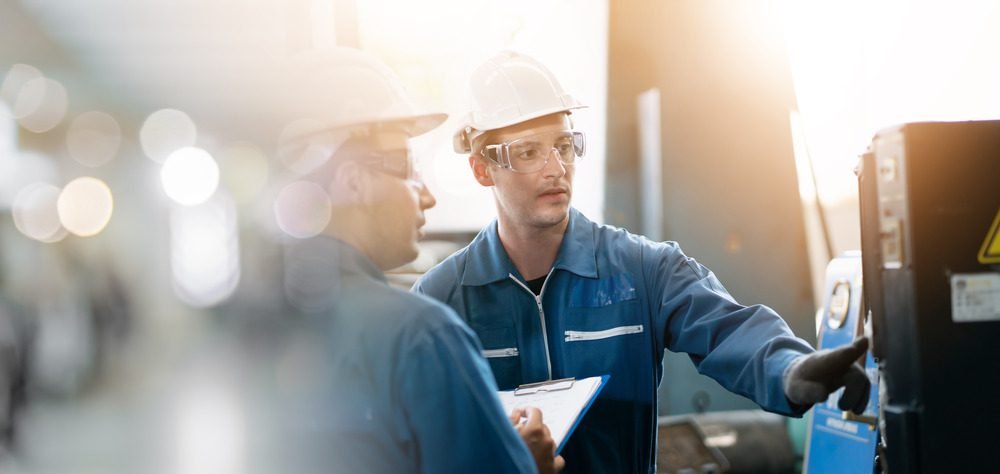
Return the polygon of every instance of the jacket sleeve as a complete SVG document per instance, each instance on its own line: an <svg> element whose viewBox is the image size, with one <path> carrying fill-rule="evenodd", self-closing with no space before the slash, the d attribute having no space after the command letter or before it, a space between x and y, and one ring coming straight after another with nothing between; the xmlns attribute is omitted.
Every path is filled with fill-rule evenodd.
<svg viewBox="0 0 1000 474"><path fill-rule="evenodd" d="M784 394L782 376L787 367L794 359L814 351L808 343L794 335L788 326L774 310L762 305L745 306L737 303L710 270L684 254L675 243L651 243L644 248L643 268L649 285L648 292L658 305L655 316L657 328L663 336L667 349L687 353L700 373L713 378L730 391L750 398L766 410L786 415L801 416L802 410L791 405Z"/></svg>
<svg viewBox="0 0 1000 474"><path fill-rule="evenodd" d="M533 458L504 413L496 392L497 388L485 360L481 357L481 347L471 331L447 308L437 305L428 310L444 312L446 318L435 318L439 323L411 328L399 350L396 377L399 382L400 405L405 407L405 415L413 433L421 472L496 472L527 473L536 471Z"/></svg>

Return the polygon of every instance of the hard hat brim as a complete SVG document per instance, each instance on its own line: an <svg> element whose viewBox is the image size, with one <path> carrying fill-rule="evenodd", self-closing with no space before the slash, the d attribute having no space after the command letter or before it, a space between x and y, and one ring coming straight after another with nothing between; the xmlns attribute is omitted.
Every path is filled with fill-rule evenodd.
<svg viewBox="0 0 1000 474"><path fill-rule="evenodd" d="M438 127L446 120L448 120L448 114L442 113L434 113L432 114L426 114L415 117L413 127L413 136L422 135Z"/></svg>
<svg viewBox="0 0 1000 474"><path fill-rule="evenodd" d="M453 134L454 148L456 153L471 153L472 142L475 137L483 133L511 126L541 117L558 113L568 113L573 110L590 107L582 104L575 105L554 107L543 109L508 120L490 123L488 122L476 122L470 117L466 124L460 128ZM471 129L479 132L474 135L466 136L467 129Z"/></svg>
<svg viewBox="0 0 1000 474"><path fill-rule="evenodd" d="M397 128L403 130L411 137L415 137L428 132L439 126L447 119L448 115L444 113L429 113L417 115L397 117L387 117L375 118L368 120L354 120L347 122L336 124L331 124L328 129L333 130L370 125L376 125L387 128Z"/></svg>
<svg viewBox="0 0 1000 474"><path fill-rule="evenodd" d="M481 132L485 132L507 127L548 115L589 107L587 105L577 104L569 106L560 106L542 109L507 120L492 122L477 122L474 120L470 120L467 125L472 128Z"/></svg>
<svg viewBox="0 0 1000 474"><path fill-rule="evenodd" d="M385 128L394 128L402 130L412 138L426 133L438 127L447 119L448 115L444 113L430 113L417 115L396 117L384 117L368 119L352 120L347 122L333 123L323 123L317 122L311 126L298 130L291 136L285 137L285 141L293 141L324 133L376 125Z"/></svg>

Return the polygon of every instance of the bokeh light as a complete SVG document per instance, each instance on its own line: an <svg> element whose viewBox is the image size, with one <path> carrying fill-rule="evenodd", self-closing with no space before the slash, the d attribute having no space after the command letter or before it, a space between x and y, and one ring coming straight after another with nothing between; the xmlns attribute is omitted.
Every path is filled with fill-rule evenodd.
<svg viewBox="0 0 1000 474"><path fill-rule="evenodd" d="M18 96L17 104L28 104L23 107L32 111L18 118L18 122L23 128L36 133L44 133L56 127L65 117L68 106L68 99L65 87L59 82L49 78L36 78L25 83ZM17 110L15 114L19 114L25 110Z"/></svg>
<svg viewBox="0 0 1000 474"><path fill-rule="evenodd" d="M96 235L102 231L110 220L113 212L113 198L110 188L101 180L91 177L81 177L72 181L65 186L58 198L57 207L59 220L68 231L78 236L84 237Z"/></svg>
<svg viewBox="0 0 1000 474"><path fill-rule="evenodd" d="M254 201L266 185L269 178L269 167L267 158L263 151L251 144L245 143L237 143L226 148L220 155L220 166L223 170L221 179L223 187L228 190L239 204L248 204Z"/></svg>
<svg viewBox="0 0 1000 474"><path fill-rule="evenodd" d="M58 182L58 171L56 165L49 156L38 153L20 151L16 150L0 150L0 208L6 208L12 205L18 193L30 184L40 182Z"/></svg>
<svg viewBox="0 0 1000 474"><path fill-rule="evenodd" d="M115 157L121 143L122 137L121 127L115 118L108 114L100 111L90 111L78 115L71 123L67 132L67 146L70 156L76 161L88 167L98 167L108 162Z"/></svg>
<svg viewBox="0 0 1000 474"><path fill-rule="evenodd" d="M179 149L193 146L197 138L197 129L195 124L187 114L181 111L173 109L161 109L149 115L142 125L140 132L140 141L145 154L154 161L161 163L173 153Z"/></svg>
<svg viewBox="0 0 1000 474"><path fill-rule="evenodd" d="M0 100L0 154L14 150L17 142L17 125L11 114L9 107L4 101Z"/></svg>
<svg viewBox="0 0 1000 474"><path fill-rule="evenodd" d="M290 236L302 239L312 237L322 232L327 226L330 221L332 206L329 196L322 187L315 183L306 181L298 181L287 184L277 195L274 207L276 222L281 231Z"/></svg>
<svg viewBox="0 0 1000 474"><path fill-rule="evenodd" d="M14 119L19 119L32 113L41 105L40 96L22 95L23 88L29 82L43 77L42 73L35 67L24 64L14 64L5 74L3 82L0 86L0 99L7 104L7 111Z"/></svg>
<svg viewBox="0 0 1000 474"><path fill-rule="evenodd" d="M218 187L219 181L219 166L208 152L199 148L191 147L185 147L174 152L165 161L161 169L161 182L164 190L169 198L180 204L190 206L199 204L204 202L214 194Z"/></svg>
<svg viewBox="0 0 1000 474"><path fill-rule="evenodd" d="M231 296L238 284L240 276L239 244L235 206L229 198L221 194L201 205L174 208L171 212L170 233L171 264L175 291L182 301L197 307L208 307L219 303Z"/></svg>
<svg viewBox="0 0 1000 474"><path fill-rule="evenodd" d="M60 194L60 188L47 183L34 183L25 187L17 194L12 207L12 215L16 228L27 237L44 242L52 242L60 240L65 234L61 225L57 209L57 201Z"/></svg>

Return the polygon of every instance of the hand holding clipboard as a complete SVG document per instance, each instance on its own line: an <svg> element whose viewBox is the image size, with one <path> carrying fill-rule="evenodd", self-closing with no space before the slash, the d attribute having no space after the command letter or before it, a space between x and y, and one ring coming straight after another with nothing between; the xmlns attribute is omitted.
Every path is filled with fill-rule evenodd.
<svg viewBox="0 0 1000 474"><path fill-rule="evenodd" d="M527 446L534 460L540 474L560 473L565 466L565 460L555 452L556 446L549 429L544 423L543 416L539 408L515 408L510 415L510 420L515 426L518 433Z"/></svg>
<svg viewBox="0 0 1000 474"><path fill-rule="evenodd" d="M505 411L509 413L518 408L534 407L540 410L556 444L556 454L560 453L569 437L610 377L606 375L577 380L571 379L563 379L523 385L512 391L502 391L498 393Z"/></svg>

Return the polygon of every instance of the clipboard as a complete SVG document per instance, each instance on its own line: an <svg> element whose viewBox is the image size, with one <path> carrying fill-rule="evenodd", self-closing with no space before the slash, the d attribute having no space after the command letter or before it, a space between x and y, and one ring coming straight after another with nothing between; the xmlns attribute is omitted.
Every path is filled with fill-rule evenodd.
<svg viewBox="0 0 1000 474"><path fill-rule="evenodd" d="M557 446L556 455L561 452L567 441L608 381L611 375L603 375L578 380L571 378L554 380L521 385L515 390L498 392L504 411L509 414L514 408L532 407L539 408L542 412L543 421L548 427Z"/></svg>

